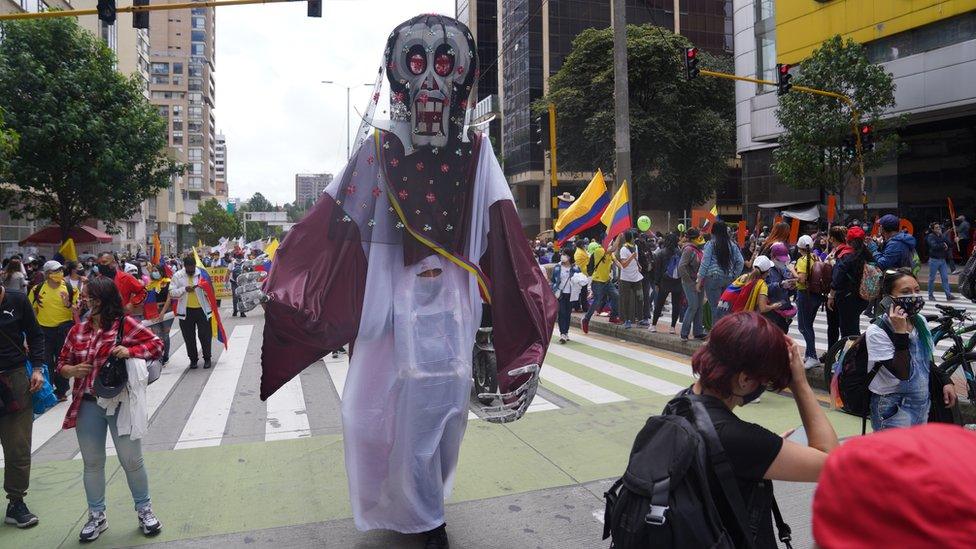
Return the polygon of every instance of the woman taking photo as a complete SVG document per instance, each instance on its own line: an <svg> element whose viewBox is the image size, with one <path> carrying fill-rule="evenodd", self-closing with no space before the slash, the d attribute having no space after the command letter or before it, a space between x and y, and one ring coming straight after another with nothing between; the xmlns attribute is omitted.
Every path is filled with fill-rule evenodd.
<svg viewBox="0 0 976 549"><path fill-rule="evenodd" d="M860 287L865 264L873 260L864 243L865 233L860 227L854 226L847 230L847 243L836 250L836 262L832 271L832 282L827 304L828 309L837 309L841 337L860 335L860 316L868 305L867 301L861 298Z"/></svg>
<svg viewBox="0 0 976 549"><path fill-rule="evenodd" d="M929 372L933 354L933 339L924 319L919 313L926 302L917 281L908 267L885 272L882 284L882 301L885 311L864 333L868 354L868 372L880 365L869 386L871 394L870 413L873 431L918 425L928 422L930 407L930 374L939 375L938 381L942 386L943 405L951 408L956 400L955 388L950 379L938 370Z"/></svg>
<svg viewBox="0 0 976 549"><path fill-rule="evenodd" d="M74 378L72 401L63 424L64 429L75 428L84 466L83 480L89 509L89 521L81 528L80 541L93 541L108 527L105 512L105 488L106 430L110 432L133 498L141 531L148 536L156 535L161 529L161 524L151 509L147 474L144 466L140 440L134 440L127 434L120 434L119 417L115 409L110 415L103 405L119 405L96 396L93 386L100 370L112 356L124 359L137 358L152 360L160 358L163 352L163 343L139 322L124 312L120 296L113 281L106 277L98 277L88 282L83 295L92 313L89 318L71 328L59 358L58 371L62 376ZM123 329L121 344L116 345L118 329Z"/></svg>
<svg viewBox="0 0 976 549"><path fill-rule="evenodd" d="M731 242L726 224L722 221L716 221L712 229L712 240L705 244L701 265L698 270L697 283L699 290L704 290L713 321L718 321L718 304L722 294L732 281L742 274L744 263L743 257L739 248Z"/></svg>
<svg viewBox="0 0 976 549"><path fill-rule="evenodd" d="M735 475L743 500L749 508L744 510L745 516L761 518L752 543L736 538L735 547L776 548L771 510L773 492L770 480L801 482L816 482L829 452L838 446L838 437L806 379L802 355L795 343L778 328L759 314L746 312L729 315L716 323L707 341L692 357L692 368L698 379L692 387L693 393L709 397L704 404ZM758 425L741 420L732 410L756 399L767 389L778 391L789 387L808 441L805 445L788 440ZM735 517L722 497L716 504L725 525L736 524ZM739 536L739 528L730 526L729 531Z"/></svg>

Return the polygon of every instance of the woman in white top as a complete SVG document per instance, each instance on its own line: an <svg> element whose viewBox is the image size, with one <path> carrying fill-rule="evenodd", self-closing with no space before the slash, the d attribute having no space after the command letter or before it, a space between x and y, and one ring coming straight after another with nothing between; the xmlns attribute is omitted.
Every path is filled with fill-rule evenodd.
<svg viewBox="0 0 976 549"><path fill-rule="evenodd" d="M619 272L621 308L621 317L624 322L623 328L630 329L634 322L639 322L643 310L642 303L643 292L642 285L643 275L639 272L638 251L633 241L634 237L633 232L628 231L624 233L624 244L618 253L621 268Z"/></svg>
<svg viewBox="0 0 976 549"><path fill-rule="evenodd" d="M568 330L570 325L571 303L579 299L580 290L585 279L580 270L573 262L572 247L561 249L558 264L553 267L550 281L551 287L558 301L558 324L560 332L560 343L564 343L569 340Z"/></svg>
<svg viewBox="0 0 976 549"><path fill-rule="evenodd" d="M933 353L933 340L923 317L919 315L925 301L917 280L908 267L886 272L882 283L883 304L886 312L867 328L865 335L868 354L868 372L878 370L868 386L871 393L870 412L873 431L918 425L928 422L930 404L929 374L939 374L938 369L929 371ZM956 399L955 388L950 380L941 376L939 380L943 386L942 397L946 407L954 406Z"/></svg>

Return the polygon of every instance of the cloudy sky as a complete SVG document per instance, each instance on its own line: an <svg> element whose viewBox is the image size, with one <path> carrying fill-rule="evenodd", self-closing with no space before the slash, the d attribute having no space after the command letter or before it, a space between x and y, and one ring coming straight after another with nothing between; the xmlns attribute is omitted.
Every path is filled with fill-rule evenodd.
<svg viewBox="0 0 976 549"><path fill-rule="evenodd" d="M239 6L218 8L216 23L216 124L227 140L229 197L248 198L258 191L277 204L294 201L294 177L296 173L338 172L346 160L346 88L319 83L326 79L351 88L351 104L362 113L372 89L361 84L374 82L387 36L397 24L419 13L454 14L454 0L323 0L323 18L306 18L306 3ZM357 128L355 109L351 109L353 133Z"/></svg>

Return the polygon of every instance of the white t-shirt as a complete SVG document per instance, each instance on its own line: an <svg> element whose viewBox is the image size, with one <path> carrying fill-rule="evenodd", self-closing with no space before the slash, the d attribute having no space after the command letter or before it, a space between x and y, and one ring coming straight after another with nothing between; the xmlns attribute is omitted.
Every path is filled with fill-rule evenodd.
<svg viewBox="0 0 976 549"><path fill-rule="evenodd" d="M876 362L889 360L893 358L895 353L895 346L883 328L872 323L868 327L865 333L865 337L868 353L868 373L872 370ZM883 395L895 392L901 382L887 367L881 367L869 385L869 389L873 394ZM917 331L913 328L909 335L912 346L917 344Z"/></svg>
<svg viewBox="0 0 976 549"><path fill-rule="evenodd" d="M619 278L621 281L634 282L640 282L643 278L639 270L638 258L636 257L638 253L636 249L632 252L627 245L624 245L619 252L621 264L622 264L633 255L634 259L627 266L622 268Z"/></svg>

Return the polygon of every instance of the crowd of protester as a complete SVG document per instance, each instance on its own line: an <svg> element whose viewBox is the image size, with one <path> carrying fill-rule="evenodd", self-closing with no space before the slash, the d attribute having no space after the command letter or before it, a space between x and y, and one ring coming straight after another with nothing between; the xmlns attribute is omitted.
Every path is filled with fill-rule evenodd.
<svg viewBox="0 0 976 549"><path fill-rule="evenodd" d="M9 499L4 522L26 529L40 522L25 503L30 478L34 395L49 379L57 402L71 399L62 428L76 430L83 466L83 486L90 513L78 536L84 542L95 540L107 527L105 496L106 436L110 434L132 496L140 530L148 537L159 533L162 526L151 505L148 474L142 457L141 438L147 426L146 399L127 396L145 389L148 379L128 359L167 362L169 358L169 333L173 320L178 317L193 369L198 367L198 354L202 354L204 368L211 368L211 301L203 289L208 282L201 277L195 255L163 257L156 263L143 255L127 257L107 252L67 261L57 253L53 258L13 256L4 259L0 273L0 441L4 457L4 488ZM229 288L234 289L238 276L255 265L261 252L254 250L249 252L211 253L201 260L204 267L227 267ZM105 385L103 373L113 359L124 361L129 391L108 398L98 390ZM245 316L235 296L233 314Z"/></svg>

